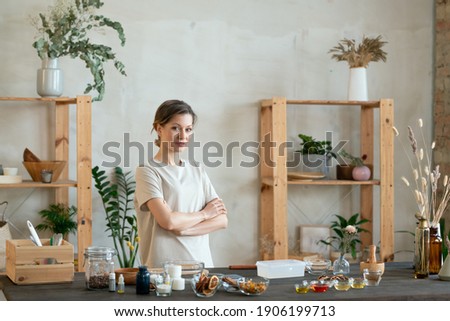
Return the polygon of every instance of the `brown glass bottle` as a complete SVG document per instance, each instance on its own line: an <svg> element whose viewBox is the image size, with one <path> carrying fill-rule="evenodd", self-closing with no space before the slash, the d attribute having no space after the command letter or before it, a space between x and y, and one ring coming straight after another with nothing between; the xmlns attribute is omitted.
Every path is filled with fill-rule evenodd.
<svg viewBox="0 0 450 321"><path fill-rule="evenodd" d="M429 262L430 260L429 267L429 273L432 274L438 274L441 268L442 264L442 239L439 232L438 227L430 227L430 249Z"/></svg>

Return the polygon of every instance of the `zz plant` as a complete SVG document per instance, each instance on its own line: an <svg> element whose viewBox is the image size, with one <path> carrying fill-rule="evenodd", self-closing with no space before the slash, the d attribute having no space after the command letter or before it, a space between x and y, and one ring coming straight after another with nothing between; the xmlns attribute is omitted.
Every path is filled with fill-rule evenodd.
<svg viewBox="0 0 450 321"><path fill-rule="evenodd" d="M131 172L125 172L119 167L115 167L111 179L109 179L105 171L96 166L92 169L92 173L96 188L101 197L106 216L106 231L109 231L112 238L119 262L120 268L133 267L135 262L138 251L139 241L136 216L134 209L133 198L135 190L135 182Z"/></svg>

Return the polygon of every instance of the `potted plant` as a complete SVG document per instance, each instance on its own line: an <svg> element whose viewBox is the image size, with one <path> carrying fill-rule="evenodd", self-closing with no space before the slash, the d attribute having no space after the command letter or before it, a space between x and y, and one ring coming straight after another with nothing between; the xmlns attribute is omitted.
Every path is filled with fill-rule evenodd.
<svg viewBox="0 0 450 321"><path fill-rule="evenodd" d="M135 182L130 172L125 173L120 167L115 167L112 178L110 180L103 169L101 171L97 165L92 170L92 174L97 190L100 195L106 215L106 231L110 232L110 237L112 237L118 260L121 268L133 268L138 251L139 243L136 214L134 210L133 197L135 189Z"/></svg>
<svg viewBox="0 0 450 321"><path fill-rule="evenodd" d="M33 45L43 63L43 70L38 72L38 85L45 86L39 82L44 78L59 77L54 71L58 71L57 58L67 56L74 58L80 58L91 72L93 79L93 83L88 83L84 93L86 94L94 90L98 94L93 100L102 101L105 91L105 70L104 66L106 62L112 61L115 67L122 75L126 75L123 63L117 59L111 47L94 42L90 35L90 31L110 28L116 31L122 46L124 46L126 40L122 26L119 22L111 20L101 15L96 14L95 11L103 6L103 2L99 0L56 0L55 6L50 6L47 13L41 13L35 17L31 17L31 23L37 30L38 36ZM49 96L58 96L58 93L50 92ZM50 70L46 70L47 64L51 66ZM40 89L45 93L45 87Z"/></svg>
<svg viewBox="0 0 450 321"><path fill-rule="evenodd" d="M308 135L300 133L298 137L303 141L300 143L301 149L296 152L302 155L301 162L303 171L317 171L321 172L326 176L329 174L330 158L336 158L336 154L333 150L332 143L328 140L324 140L320 141Z"/></svg>
<svg viewBox="0 0 450 321"><path fill-rule="evenodd" d="M341 150L337 155L341 156L349 161L342 164L337 165L336 170L336 175L337 179L346 180L352 180L363 181L368 180L372 178L372 172L373 166L364 164L367 157L365 154L360 157L354 156L345 150Z"/></svg>
<svg viewBox="0 0 450 321"><path fill-rule="evenodd" d="M338 273L341 272L349 272L349 264L345 255L350 254L354 260L357 256L357 245L361 244L360 237L360 233L369 231L361 227L362 224L369 222L369 220L359 218L360 213L356 213L349 218L348 220L341 215L335 214L337 220L333 221L330 227L335 234L324 240L319 240L318 242L329 246L335 250L339 257L333 262L333 271ZM331 256L333 259L333 252Z"/></svg>
<svg viewBox="0 0 450 321"><path fill-rule="evenodd" d="M77 232L77 223L74 219L77 214L77 208L74 206L68 206L64 204L60 203L58 204L50 204L48 208L43 210L39 211L39 215L43 218L44 221L36 226L36 230L41 231L48 230L55 234L62 233L63 238L67 240L69 234Z"/></svg>
<svg viewBox="0 0 450 321"><path fill-rule="evenodd" d="M387 42L380 40L382 39L381 34L375 38L371 38L363 36L361 43L357 44L355 40L345 38L339 41L338 45L337 45L328 51L333 55L331 57L337 61L346 61L350 68L350 73L348 93L348 100L359 100L363 101L368 100L367 95L366 69L370 62L374 62L381 61L385 62L387 58L387 53L382 48Z"/></svg>

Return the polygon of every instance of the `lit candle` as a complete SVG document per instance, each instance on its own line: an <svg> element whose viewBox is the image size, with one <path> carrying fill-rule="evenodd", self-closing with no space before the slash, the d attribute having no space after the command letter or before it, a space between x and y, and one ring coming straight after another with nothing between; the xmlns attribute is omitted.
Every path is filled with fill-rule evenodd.
<svg viewBox="0 0 450 321"><path fill-rule="evenodd" d="M181 277L182 273L182 266L180 265L170 264L167 271L170 276L172 279L179 278Z"/></svg>
<svg viewBox="0 0 450 321"><path fill-rule="evenodd" d="M184 278L177 278L173 279L172 289L175 290L180 291L185 289L185 282Z"/></svg>

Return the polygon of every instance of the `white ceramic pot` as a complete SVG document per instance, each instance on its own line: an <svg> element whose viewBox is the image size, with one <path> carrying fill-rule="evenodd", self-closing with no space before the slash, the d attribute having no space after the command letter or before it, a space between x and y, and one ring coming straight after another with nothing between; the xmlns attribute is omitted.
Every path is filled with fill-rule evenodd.
<svg viewBox="0 0 450 321"><path fill-rule="evenodd" d="M63 91L63 74L62 70L58 68L58 58L47 58L42 60L42 66L37 72L37 93L42 97L58 97L62 95Z"/></svg>
<svg viewBox="0 0 450 321"><path fill-rule="evenodd" d="M356 68L350 68L349 80L348 89L348 100L359 101L367 101L368 99L367 81L366 68L362 67L358 67Z"/></svg>

